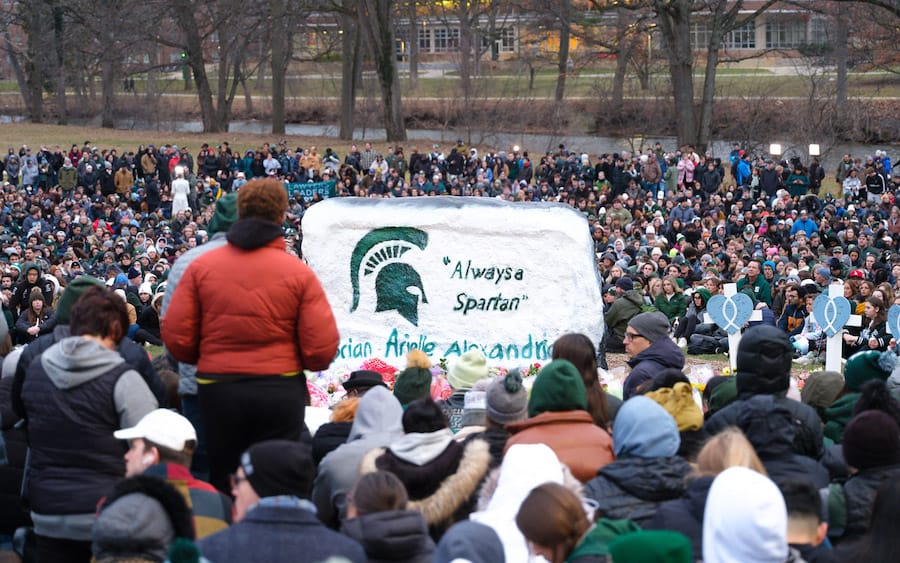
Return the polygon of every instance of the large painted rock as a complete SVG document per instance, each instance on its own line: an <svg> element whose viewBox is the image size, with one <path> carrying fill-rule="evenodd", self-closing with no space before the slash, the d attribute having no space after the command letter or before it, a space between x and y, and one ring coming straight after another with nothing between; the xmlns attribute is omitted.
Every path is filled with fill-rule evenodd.
<svg viewBox="0 0 900 563"><path fill-rule="evenodd" d="M341 336L339 352L331 369L356 369L365 358L378 357L405 368L405 354L412 348L422 349L434 362L443 357L450 362L471 348L481 348L492 366L516 367L549 360L553 341L566 332L582 332L598 343L604 332L601 287L586 219L568 205L539 203L517 204L482 198L443 197L399 199L329 199L310 208L303 218L303 255L320 279L336 317Z"/></svg>

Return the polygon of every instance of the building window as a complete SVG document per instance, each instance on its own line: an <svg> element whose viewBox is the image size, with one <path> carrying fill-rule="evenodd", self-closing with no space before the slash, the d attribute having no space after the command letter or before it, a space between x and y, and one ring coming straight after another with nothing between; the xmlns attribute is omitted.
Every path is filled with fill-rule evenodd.
<svg viewBox="0 0 900 563"><path fill-rule="evenodd" d="M419 28L417 33L419 45L420 52L430 52L431 48L431 29L425 28Z"/></svg>
<svg viewBox="0 0 900 563"><path fill-rule="evenodd" d="M503 28L499 30L499 49L501 53L513 53L516 49L516 29L512 27L507 28Z"/></svg>
<svg viewBox="0 0 900 563"><path fill-rule="evenodd" d="M771 49L795 49L807 44L807 21L788 19L777 19L766 21L766 48Z"/></svg>
<svg viewBox="0 0 900 563"><path fill-rule="evenodd" d="M459 28L435 28L433 35L433 52L446 52L456 50L459 48Z"/></svg>
<svg viewBox="0 0 900 563"><path fill-rule="evenodd" d="M829 42L827 23L826 19L821 17L817 18L810 19L809 30L809 35L808 37L809 43L818 44L825 44Z"/></svg>
<svg viewBox="0 0 900 563"><path fill-rule="evenodd" d="M724 42L725 48L734 50L745 49L756 49L756 29L755 22L749 21L739 27L734 29L726 35Z"/></svg>
<svg viewBox="0 0 900 563"><path fill-rule="evenodd" d="M708 47L711 33L707 22L702 21L698 22L691 22L690 35L691 48L694 50L704 50Z"/></svg>

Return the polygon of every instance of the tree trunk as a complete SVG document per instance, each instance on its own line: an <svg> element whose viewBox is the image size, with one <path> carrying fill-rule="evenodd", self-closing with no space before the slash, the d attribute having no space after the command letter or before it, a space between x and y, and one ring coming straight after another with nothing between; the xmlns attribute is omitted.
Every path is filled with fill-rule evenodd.
<svg viewBox="0 0 900 563"><path fill-rule="evenodd" d="M186 42L186 48L187 62L191 69L197 88L198 99L200 107L204 133L215 133L223 131L218 120L209 81L204 62L202 39L194 17L195 11L190 0L174 0L173 5L177 24L184 35Z"/></svg>
<svg viewBox="0 0 900 563"><path fill-rule="evenodd" d="M630 42L623 37L618 43L619 47L616 54L616 65L613 80L611 105L614 113L620 111L623 105L624 97L624 86L627 74L628 65L632 50Z"/></svg>
<svg viewBox="0 0 900 563"><path fill-rule="evenodd" d="M410 0L408 4L409 16L409 40L408 57L410 78L409 79L409 86L410 90L415 90L418 85L418 68L419 50L417 16L417 2L414 0Z"/></svg>
<svg viewBox="0 0 900 563"><path fill-rule="evenodd" d="M28 10L27 49L25 64L25 73L27 88L29 93L27 97L29 118L34 123L43 123L43 92L44 70L42 57L43 51L43 46L40 41L44 35L42 27L42 13L37 2L33 7Z"/></svg>
<svg viewBox="0 0 900 563"><path fill-rule="evenodd" d="M459 60L460 84L464 103L467 104L472 95L471 88L472 78L471 57L472 45L471 28L469 24L468 3L466 0L459 1Z"/></svg>
<svg viewBox="0 0 900 563"><path fill-rule="evenodd" d="M342 16L342 68L340 125L339 138L343 140L353 140L355 125L355 106L361 54L360 45L361 41L359 19L352 0L344 0L344 12Z"/></svg>
<svg viewBox="0 0 900 563"><path fill-rule="evenodd" d="M697 142L694 146L701 152L705 150L712 136L712 124L717 68L722 40L721 33L714 31L710 38L707 54L707 58L703 90L700 109L700 121Z"/></svg>
<svg viewBox="0 0 900 563"><path fill-rule="evenodd" d="M693 76L693 57L690 41L690 12L691 8L689 0L676 0L676 1L660 5L657 12L660 30L665 42L673 94L677 138L680 146L689 145L697 147L698 142L698 131L694 105Z"/></svg>
<svg viewBox="0 0 900 563"><path fill-rule="evenodd" d="M66 74L65 55L65 41L63 11L61 3L57 2L53 7L54 36L55 56L54 73L56 94L57 114L58 112L57 123L60 125L67 125L67 119Z"/></svg>
<svg viewBox="0 0 900 563"><path fill-rule="evenodd" d="M836 20L834 44L835 48L834 52L836 68L836 103L838 107L837 116L843 115L842 108L845 108L848 102L848 48L849 34L846 8L843 4L839 4Z"/></svg>
<svg viewBox="0 0 900 563"><path fill-rule="evenodd" d="M102 82L101 86L102 92L102 108L101 127L106 128L114 128L115 123L114 114L114 101L115 79L114 64L111 53L105 53L101 62L102 74Z"/></svg>
<svg viewBox="0 0 900 563"><path fill-rule="evenodd" d="M272 101L271 117L272 121L272 133L280 135L285 134L285 104L286 76L291 54L291 40L290 25L288 25L288 7L284 0L278 0L273 3L273 26L271 56L272 85L271 89Z"/></svg>
<svg viewBox="0 0 900 563"><path fill-rule="evenodd" d="M568 72L570 28L569 17L569 4L570 0L561 0L560 5L560 18L558 73L555 94L555 102L560 103L564 100L566 77Z"/></svg>
<svg viewBox="0 0 900 563"><path fill-rule="evenodd" d="M15 77L20 94L27 112L30 112L31 103L30 99L31 93L27 79L19 61L18 55L14 49L8 30L4 30L4 38L5 48L10 66Z"/></svg>
<svg viewBox="0 0 900 563"><path fill-rule="evenodd" d="M361 4L365 5L367 14L360 14L360 23L365 30L372 53L382 97L383 118L387 141L406 141L406 132L402 108L402 98L397 70L391 12L392 4L391 0L365 0Z"/></svg>

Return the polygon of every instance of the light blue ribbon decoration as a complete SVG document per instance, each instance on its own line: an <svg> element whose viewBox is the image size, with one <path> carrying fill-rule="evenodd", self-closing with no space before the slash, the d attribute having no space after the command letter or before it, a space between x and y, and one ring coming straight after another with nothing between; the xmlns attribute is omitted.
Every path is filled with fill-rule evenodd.
<svg viewBox="0 0 900 563"><path fill-rule="evenodd" d="M744 324L748 322L753 312L753 303L749 296L742 293L738 293L732 296L717 295L712 297L707 304L707 310L710 316L715 323L728 334L734 334L739 333Z"/></svg>
<svg viewBox="0 0 900 563"><path fill-rule="evenodd" d="M828 337L831 337L841 332L843 328L847 323L851 314L851 307L849 302L844 296L831 297L826 293L822 293L817 297L813 303L813 313L816 320Z"/></svg>

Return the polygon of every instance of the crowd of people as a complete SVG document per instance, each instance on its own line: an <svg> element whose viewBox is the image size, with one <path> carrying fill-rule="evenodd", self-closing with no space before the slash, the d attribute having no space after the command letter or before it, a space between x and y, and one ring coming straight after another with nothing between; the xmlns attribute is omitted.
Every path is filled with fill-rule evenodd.
<svg viewBox="0 0 900 563"><path fill-rule="evenodd" d="M896 343L886 329L887 311L900 293L900 210L894 204L900 181L882 150L857 160L846 154L835 173L836 197L819 162L772 162L736 146L726 160L688 148L590 156L561 146L532 163L527 152L483 152L460 141L445 154L437 144L427 153L352 148L347 155L269 144L245 152L203 145L195 158L187 147L148 145L130 153L84 146L11 149L3 161L2 278L0 440L0 545L15 549L0 556L41 562L132 561L425 561L674 562L890 560L898 548L892 532L900 469L900 411ZM305 427L306 370L326 370L337 352L339 330L318 278L301 260L302 214L322 197L288 196L287 183L332 182L335 197L483 196L518 202L561 202L583 212L594 243L608 326L600 343L562 329L551 360L527 386L517 371L493 378L484 355L473 349L452 362L447 379L454 393L447 399L432 399L432 359L415 349L392 381L369 369L351 373L328 425ZM814 297L837 282L863 322L844 331L845 372L813 372L799 393L792 384L791 364L819 362L825 338L811 311ZM708 301L733 282L759 312L735 351L705 313ZM737 375L714 378L698 393L684 372L685 353L736 353ZM628 355L622 398L606 393L597 376L610 352ZM150 362L144 344L165 345L166 352Z"/></svg>

